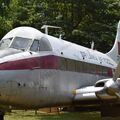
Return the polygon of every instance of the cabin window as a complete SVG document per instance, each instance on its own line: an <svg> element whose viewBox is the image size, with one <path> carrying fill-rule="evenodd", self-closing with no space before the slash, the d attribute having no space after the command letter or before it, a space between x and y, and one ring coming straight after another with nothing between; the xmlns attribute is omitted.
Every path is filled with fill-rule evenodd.
<svg viewBox="0 0 120 120"><path fill-rule="evenodd" d="M108 68L108 71L107 75L112 77L113 75L113 70L110 68Z"/></svg>
<svg viewBox="0 0 120 120"><path fill-rule="evenodd" d="M92 64L90 64L90 73L95 74L96 74L96 65Z"/></svg>
<svg viewBox="0 0 120 120"><path fill-rule="evenodd" d="M0 49L3 49L8 48L12 40L12 38L9 38L1 40L0 45Z"/></svg>
<svg viewBox="0 0 120 120"><path fill-rule="evenodd" d="M78 61L76 61L76 71L78 72L82 72L83 67L82 66L82 62Z"/></svg>
<svg viewBox="0 0 120 120"><path fill-rule="evenodd" d="M103 72L105 67L97 65L96 68L96 73L99 75L105 75L104 72Z"/></svg>
<svg viewBox="0 0 120 120"><path fill-rule="evenodd" d="M24 49L28 48L29 45L31 41L31 39L19 37L15 37L10 47L11 48L19 49L22 50L26 50Z"/></svg>
<svg viewBox="0 0 120 120"><path fill-rule="evenodd" d="M71 71L75 71L75 61L70 59L68 59L67 62L67 70Z"/></svg>
<svg viewBox="0 0 120 120"><path fill-rule="evenodd" d="M66 70L67 64L66 65L67 61L65 58L61 58L59 59L59 63L60 67L59 65L60 69L61 70Z"/></svg>
<svg viewBox="0 0 120 120"><path fill-rule="evenodd" d="M100 75L101 74L101 70L99 66L97 64L96 67L96 74Z"/></svg>
<svg viewBox="0 0 120 120"><path fill-rule="evenodd" d="M84 69L85 67L85 72L88 73L90 72L90 64L89 63L85 63Z"/></svg>
<svg viewBox="0 0 120 120"><path fill-rule="evenodd" d="M102 67L102 74L103 76L107 76L108 74L108 68L106 67Z"/></svg>
<svg viewBox="0 0 120 120"><path fill-rule="evenodd" d="M80 63L82 64L82 72L85 73L86 73L86 63L84 62Z"/></svg>

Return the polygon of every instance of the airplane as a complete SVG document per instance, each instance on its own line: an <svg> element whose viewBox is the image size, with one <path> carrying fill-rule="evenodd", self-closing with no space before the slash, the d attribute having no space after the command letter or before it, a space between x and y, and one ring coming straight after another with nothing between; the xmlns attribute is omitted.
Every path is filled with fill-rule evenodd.
<svg viewBox="0 0 120 120"><path fill-rule="evenodd" d="M1 113L0 116L0 120L4 120L4 114L6 110L13 109L37 109L45 107L60 106L70 106L79 105L84 103L89 105L96 104L103 106L101 112L105 115L116 115L120 113L119 111L120 107L118 107L120 103L120 77L119 79L120 71L120 21L118 24L116 39L112 49L107 53L102 53L96 50L91 49L69 42L62 39L58 38L45 34L34 28L30 27L18 27L12 30L5 35L2 39L0 43L0 109ZM109 108L110 113L107 112Z"/></svg>

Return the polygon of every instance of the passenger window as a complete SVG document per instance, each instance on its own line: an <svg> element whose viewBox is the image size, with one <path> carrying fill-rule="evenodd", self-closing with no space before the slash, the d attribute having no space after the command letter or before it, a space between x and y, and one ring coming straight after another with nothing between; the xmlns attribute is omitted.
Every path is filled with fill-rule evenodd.
<svg viewBox="0 0 120 120"><path fill-rule="evenodd" d="M95 74L96 74L96 65L92 64L90 66L90 73Z"/></svg>
<svg viewBox="0 0 120 120"><path fill-rule="evenodd" d="M106 67L102 67L102 74L103 76L107 76L108 74L108 68Z"/></svg>
<svg viewBox="0 0 120 120"><path fill-rule="evenodd" d="M68 59L67 62L67 70L70 71L75 71L75 61L71 59Z"/></svg>
<svg viewBox="0 0 120 120"><path fill-rule="evenodd" d="M67 64L67 60L64 58L60 58L59 63L61 71L62 70L66 70Z"/></svg>
<svg viewBox="0 0 120 120"><path fill-rule="evenodd" d="M36 51L34 52L39 51L39 46L40 48L39 43L39 41L38 40L34 40L34 41L30 49L32 51Z"/></svg>
<svg viewBox="0 0 120 120"><path fill-rule="evenodd" d="M86 70L85 71L86 73L90 73L90 64L89 63L85 63L85 66L84 66Z"/></svg>
<svg viewBox="0 0 120 120"><path fill-rule="evenodd" d="M76 61L76 71L78 72L82 72L83 68L83 65L81 61Z"/></svg>

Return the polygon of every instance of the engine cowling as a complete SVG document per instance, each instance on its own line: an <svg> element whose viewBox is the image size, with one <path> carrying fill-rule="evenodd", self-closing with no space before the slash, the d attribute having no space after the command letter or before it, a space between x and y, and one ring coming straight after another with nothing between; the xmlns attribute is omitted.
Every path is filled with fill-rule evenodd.
<svg viewBox="0 0 120 120"><path fill-rule="evenodd" d="M103 89L99 91L95 92L96 95L99 99L104 100L110 100L108 99L112 100L110 99L116 99L117 97L115 93L116 93L117 90L118 92L118 88L116 84L111 77L110 79L106 79L100 80L97 82L96 81L95 87L103 87Z"/></svg>

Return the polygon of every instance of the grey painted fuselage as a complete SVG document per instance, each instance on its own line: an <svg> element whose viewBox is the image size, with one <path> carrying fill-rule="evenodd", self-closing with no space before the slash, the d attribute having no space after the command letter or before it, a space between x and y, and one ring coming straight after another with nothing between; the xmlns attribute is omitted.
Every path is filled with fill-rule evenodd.
<svg viewBox="0 0 120 120"><path fill-rule="evenodd" d="M6 46L3 50L0 51L0 104L11 106L19 108L30 109L36 109L41 107L56 106L67 105L71 105L74 101L74 96L73 91L87 86L93 86L99 80L112 77L113 70L115 69L117 64L107 55L97 51L72 43L47 35L46 35L35 29L30 27L21 27L14 29L7 34L3 38L3 44L9 38L10 44ZM2 46L2 41L1 44Z"/></svg>
<svg viewBox="0 0 120 120"><path fill-rule="evenodd" d="M64 105L68 104L68 105L72 104L72 103L74 99L74 95L72 92L72 91L82 87L93 85L99 80L106 77L103 76L95 75L84 73L71 72L67 71L57 70L51 70L47 69L43 70L42 69L38 69L36 70L16 70L0 72L0 77L1 75L2 79L0 82L0 101L1 103L9 105L18 107L22 107L26 109L29 108L36 108L52 106L60 105ZM5 76L7 75L8 77Z"/></svg>

